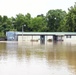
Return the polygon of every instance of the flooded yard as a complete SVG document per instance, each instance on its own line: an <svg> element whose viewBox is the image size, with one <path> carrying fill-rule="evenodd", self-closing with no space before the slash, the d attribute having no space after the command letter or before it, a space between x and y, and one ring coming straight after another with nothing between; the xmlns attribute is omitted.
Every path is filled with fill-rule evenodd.
<svg viewBox="0 0 76 75"><path fill-rule="evenodd" d="M9 41L11 42L6 41L8 42L0 42L0 75L76 75L76 44L67 43L59 42L55 43L51 42L48 44L44 44L30 43L22 42L24 43L14 42Z"/></svg>

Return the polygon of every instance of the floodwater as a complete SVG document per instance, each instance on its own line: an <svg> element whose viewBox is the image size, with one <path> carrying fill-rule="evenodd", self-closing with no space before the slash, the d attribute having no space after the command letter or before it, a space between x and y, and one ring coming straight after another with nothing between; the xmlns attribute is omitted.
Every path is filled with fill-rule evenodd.
<svg viewBox="0 0 76 75"><path fill-rule="evenodd" d="M30 43L22 43L14 42L10 42L6 41L8 42L0 42L0 75L76 75L76 44L66 43L60 42L54 43L52 42L48 44L44 44Z"/></svg>

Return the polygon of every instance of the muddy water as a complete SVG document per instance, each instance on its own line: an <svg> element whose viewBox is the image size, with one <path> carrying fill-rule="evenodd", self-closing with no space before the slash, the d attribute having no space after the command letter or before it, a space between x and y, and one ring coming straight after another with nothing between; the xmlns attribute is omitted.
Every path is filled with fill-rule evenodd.
<svg viewBox="0 0 76 75"><path fill-rule="evenodd" d="M20 43L20 44L17 42L0 42L0 75L76 75L76 44L66 43L59 42L57 43L42 44L30 43L32 44L24 43Z"/></svg>

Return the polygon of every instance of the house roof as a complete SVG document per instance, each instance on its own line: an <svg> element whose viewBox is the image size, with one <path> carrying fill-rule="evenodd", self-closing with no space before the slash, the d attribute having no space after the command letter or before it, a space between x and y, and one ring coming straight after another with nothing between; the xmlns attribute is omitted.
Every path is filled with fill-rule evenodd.
<svg viewBox="0 0 76 75"><path fill-rule="evenodd" d="M52 35L50 36L55 35L76 35L76 32L17 32L17 35Z"/></svg>
<svg viewBox="0 0 76 75"><path fill-rule="evenodd" d="M24 35L48 35L46 36L52 35L50 36L55 35L75 35L76 37L76 32L20 32L8 31L7 33L6 31L6 35L8 33L12 33L10 34L14 33L19 36Z"/></svg>

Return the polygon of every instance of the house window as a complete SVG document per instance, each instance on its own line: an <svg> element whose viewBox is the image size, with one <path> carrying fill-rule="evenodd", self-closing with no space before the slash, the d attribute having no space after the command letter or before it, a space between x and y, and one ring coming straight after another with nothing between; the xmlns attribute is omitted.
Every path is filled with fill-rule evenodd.
<svg viewBox="0 0 76 75"><path fill-rule="evenodd" d="M66 38L71 38L71 35L67 35Z"/></svg>

